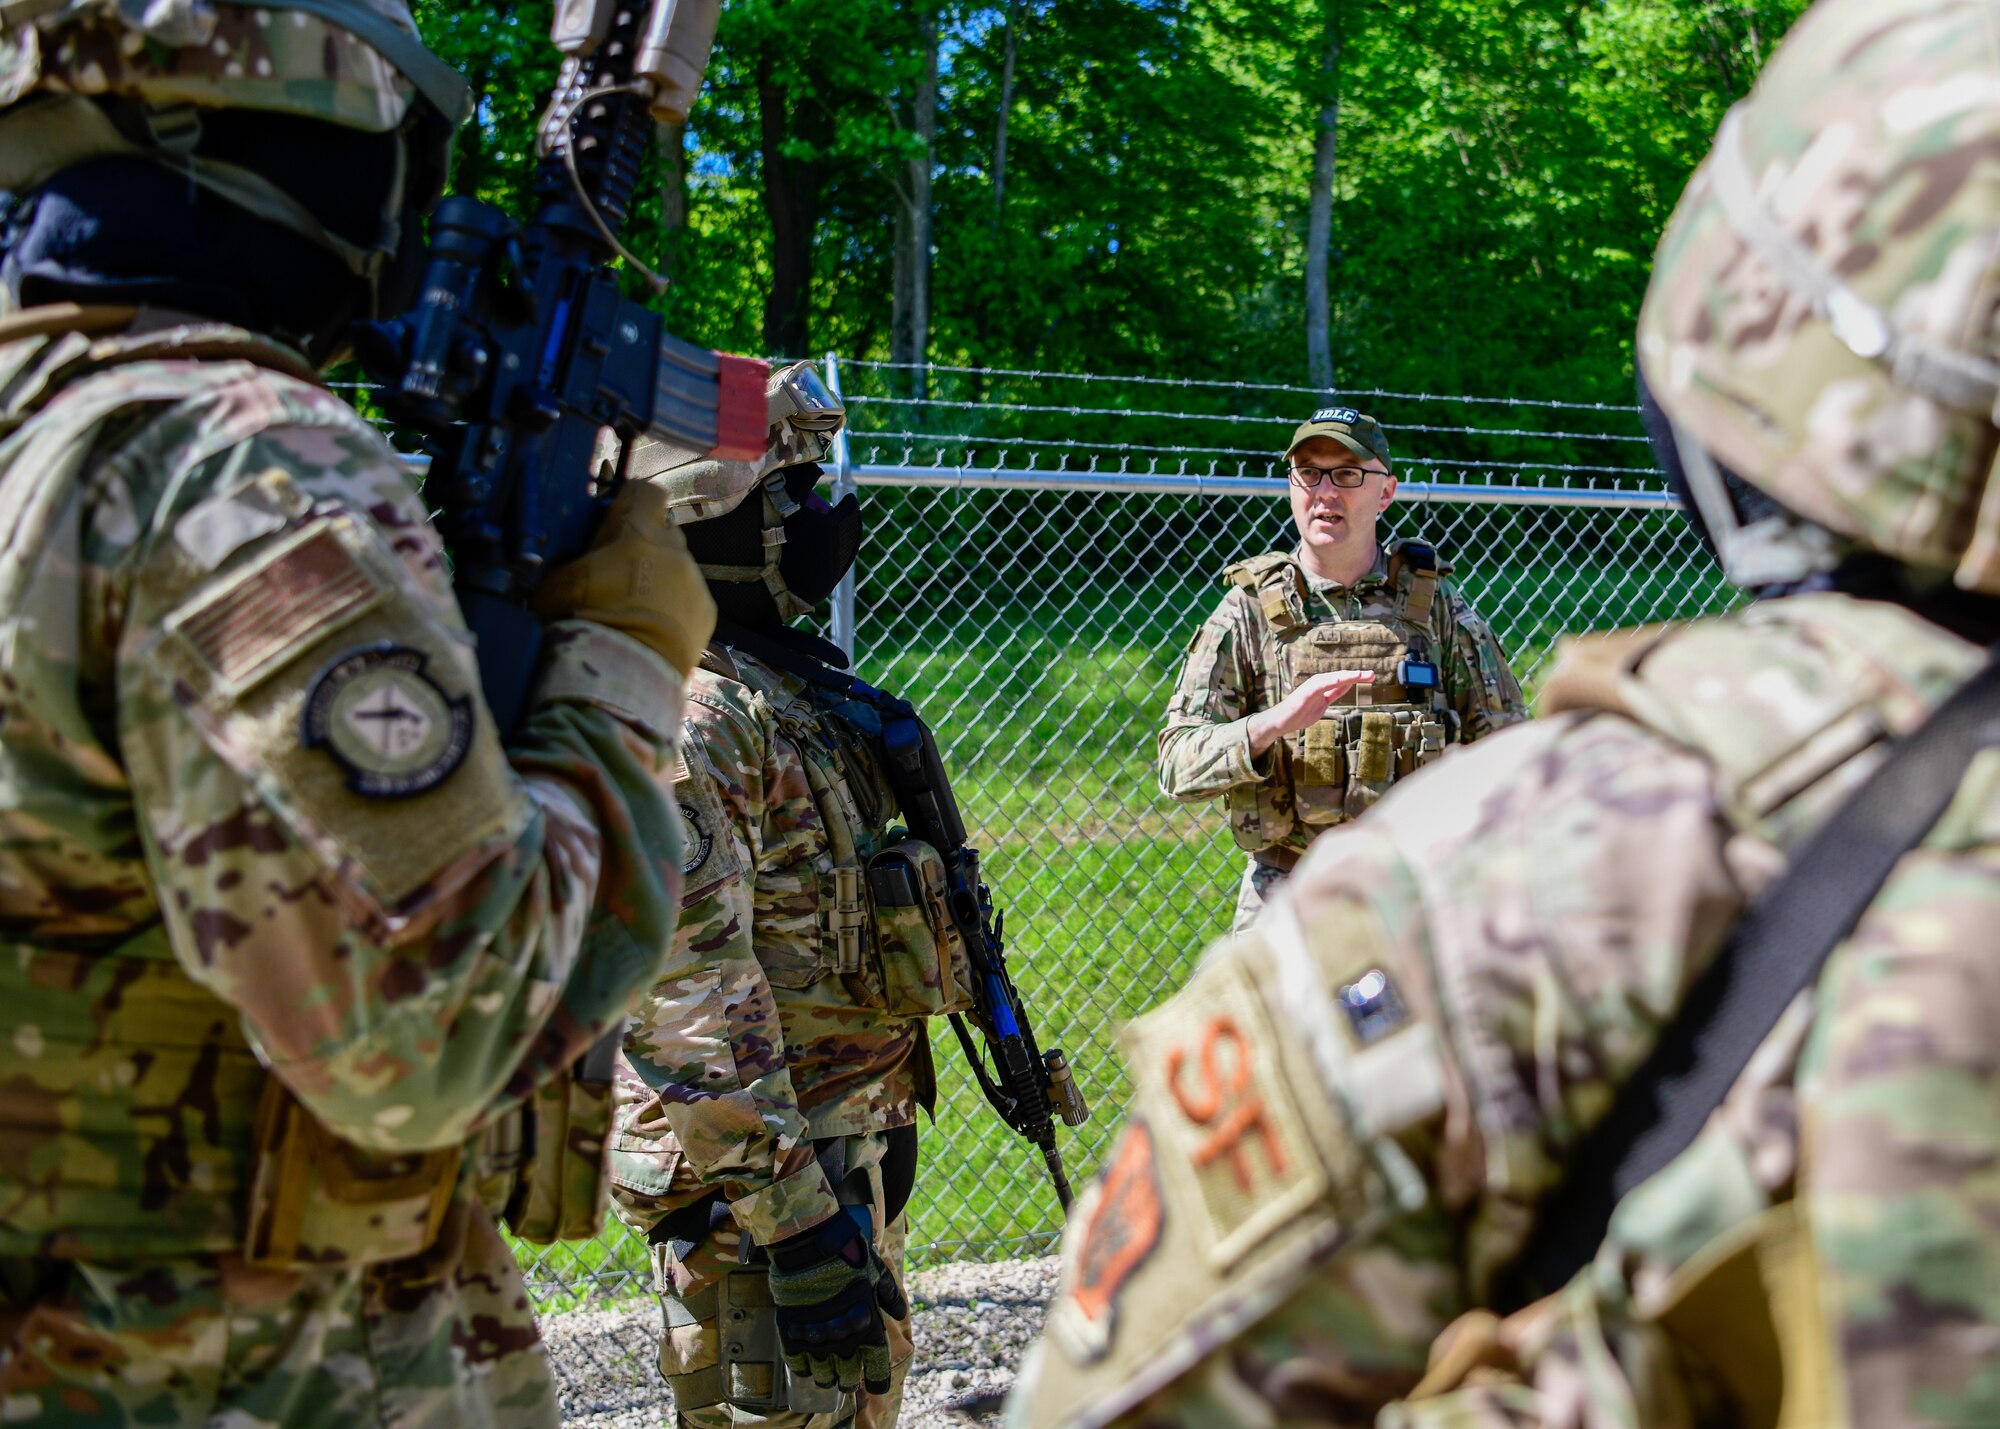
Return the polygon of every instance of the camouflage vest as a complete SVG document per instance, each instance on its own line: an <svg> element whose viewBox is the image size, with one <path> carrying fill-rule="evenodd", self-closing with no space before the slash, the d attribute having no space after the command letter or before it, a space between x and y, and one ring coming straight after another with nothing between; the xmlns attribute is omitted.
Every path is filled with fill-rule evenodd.
<svg viewBox="0 0 2000 1429"><path fill-rule="evenodd" d="M229 328L171 327L140 338L114 335L131 313L41 310L0 329L0 681L11 738L0 742L0 890L11 866L56 889L53 909L0 900L11 941L0 954L0 994L12 1031L0 1043L0 1255L112 1259L238 1251L264 1263L367 1261L417 1253L435 1237L460 1180L460 1150L398 1156L371 1154L335 1141L263 1070L231 1008L182 973L138 867L135 833L116 856L46 870L24 830L128 826L133 816L123 770L107 764L86 780L62 757L63 731L96 732L81 689L102 681L115 652L91 647L80 625L79 582L48 576L81 569L84 467L109 432L203 394L243 361L315 381L296 355ZM138 1087L184 1088L175 1102L154 1105ZM92 906L106 886L126 891L114 911Z"/></svg>
<svg viewBox="0 0 2000 1429"><path fill-rule="evenodd" d="M1646 1295L1600 1306L1607 1341L1623 1345L1660 1334L1687 1350L1747 1423L1814 1425L1887 1422L1884 1395L1903 1383L1893 1359L1980 1362L2000 1325L2000 1297L1975 1292L1928 1319L1912 1318L1899 1296L1927 1294L1941 1266L1953 1266L1951 1284L1985 1285L1992 1231L1977 1218L1984 1191L1965 1166L1994 1143L1988 1069L2000 1054L2000 1028L1970 1028L1962 1011L1991 979L1993 943L1983 919L1995 885L1940 871L1989 864L2000 823L2000 756L1989 750L1971 765L1951 810L1891 876L1870 909L1928 907L1920 944L1897 951L1894 919L1836 949L1810 999L1811 1027L1789 1016L1768 1039L1729 1102L1684 1154L1620 1202L1608 1236ZM1886 740L1908 732L1979 668L1978 648L1896 606L1826 595L1795 597L1669 632L1636 631L1572 640L1544 693L1544 711L1612 709L1709 759L1728 823L1742 835L1791 853L1825 822L1871 772ZM1758 1189L1759 1138L1789 1126L1797 1163L1791 1188L1772 1198ZM1984 1404L1967 1418L1936 1409L1949 1422L1990 1422L1991 1386L1967 1385L1958 1409ZM1782 674L1789 654L1810 647L1812 668L1837 678L1808 685ZM1521 1315L1569 1314L1576 1296L1561 1294ZM1744 1082L1775 1089L1743 1104ZM1449 1374L1425 1387L1440 1393L1463 1381ZM1893 1074L1875 1066L1869 1048L1880 1048Z"/></svg>
<svg viewBox="0 0 2000 1429"><path fill-rule="evenodd" d="M1273 750L1271 778L1229 791L1230 830L1238 846L1253 852L1299 840L1358 815L1382 796L1395 780L1436 759L1458 731L1441 686L1434 683L1428 693L1404 689L1404 660L1429 663L1435 680L1439 667L1431 619L1441 577L1450 571L1429 546L1406 538L1386 546L1387 591L1394 591L1391 608L1373 617L1340 620L1317 613L1305 571L1290 553L1272 553L1232 565L1224 572L1227 583L1248 593L1261 612L1277 656L1264 708L1276 704L1310 676L1341 670L1370 670L1374 684L1358 687L1333 712L1305 730L1284 737Z"/></svg>
<svg viewBox="0 0 2000 1429"><path fill-rule="evenodd" d="M830 972L844 979L859 1003L881 1008L892 1016L919 1019L967 1010L972 1004L970 959L945 902L945 869L939 852L891 824L898 808L881 747L881 718L874 706L781 674L739 650L731 656L766 673L763 687L775 720L800 757L826 837L832 866L819 888L819 960L814 970L767 969L775 978ZM928 1098L928 1070L919 1074Z"/></svg>

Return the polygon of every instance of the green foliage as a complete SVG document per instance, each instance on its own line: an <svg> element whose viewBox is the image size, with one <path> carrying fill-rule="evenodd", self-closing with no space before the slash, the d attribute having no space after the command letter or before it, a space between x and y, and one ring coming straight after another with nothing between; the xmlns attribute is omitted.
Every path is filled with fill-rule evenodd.
<svg viewBox="0 0 2000 1429"><path fill-rule="evenodd" d="M968 0L728 0L707 87L686 134L687 227L661 229L657 157L634 220L634 248L677 275L666 303L677 330L718 345L756 351L772 259L765 108L788 119L773 152L814 167L820 186L812 268L811 346L887 356L894 165L918 150L899 108L920 72L920 6L943 5L931 355L939 362L1304 381L1304 231L1316 114L1331 88L1340 108L1332 267L1334 357L1339 385L1628 400L1630 335L1653 242L1725 106L1741 94L1803 0L1021 0L1004 211L993 203L993 145L1009 4ZM521 204L532 159L533 124L554 73L546 0L418 0L419 20L438 51L473 77L482 102L458 149L461 188ZM1330 87L1319 64L1330 25L1342 48Z"/></svg>

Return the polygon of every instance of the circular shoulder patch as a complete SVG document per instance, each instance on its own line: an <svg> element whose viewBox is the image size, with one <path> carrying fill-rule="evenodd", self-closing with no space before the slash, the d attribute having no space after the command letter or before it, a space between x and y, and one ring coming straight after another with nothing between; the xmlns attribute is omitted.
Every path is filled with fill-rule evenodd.
<svg viewBox="0 0 2000 1429"><path fill-rule="evenodd" d="M684 860L682 871L684 877L692 876L707 862L713 843L713 834L706 826L697 808L686 801L678 803L683 824L684 844Z"/></svg>
<svg viewBox="0 0 2000 1429"><path fill-rule="evenodd" d="M346 652L327 665L313 681L302 720L305 746L325 750L348 772L347 788L365 797L394 799L417 795L438 786L461 766L470 750L474 714L469 696L451 697L425 673L426 655L410 647L382 644Z"/></svg>

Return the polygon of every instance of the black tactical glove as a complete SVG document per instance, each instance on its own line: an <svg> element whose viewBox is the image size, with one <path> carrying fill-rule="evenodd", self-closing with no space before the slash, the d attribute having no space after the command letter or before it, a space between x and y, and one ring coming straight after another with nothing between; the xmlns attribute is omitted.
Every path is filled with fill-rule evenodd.
<svg viewBox="0 0 2000 1429"><path fill-rule="evenodd" d="M909 1308L891 1273L854 1220L842 1212L809 1231L769 1247L771 1289L779 1337L786 1363L796 1375L810 1376L818 1386L885 1394L890 1389L890 1357L883 1314L901 1320Z"/></svg>

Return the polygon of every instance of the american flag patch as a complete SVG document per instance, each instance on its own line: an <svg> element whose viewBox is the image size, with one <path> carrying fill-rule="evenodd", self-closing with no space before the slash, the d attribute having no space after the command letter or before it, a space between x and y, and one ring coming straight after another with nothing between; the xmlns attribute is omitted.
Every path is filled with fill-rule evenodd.
<svg viewBox="0 0 2000 1429"><path fill-rule="evenodd" d="M238 573L225 585L171 616L167 624L225 684L240 691L327 632L343 625L382 598L382 591L340 539L335 521L320 521Z"/></svg>

